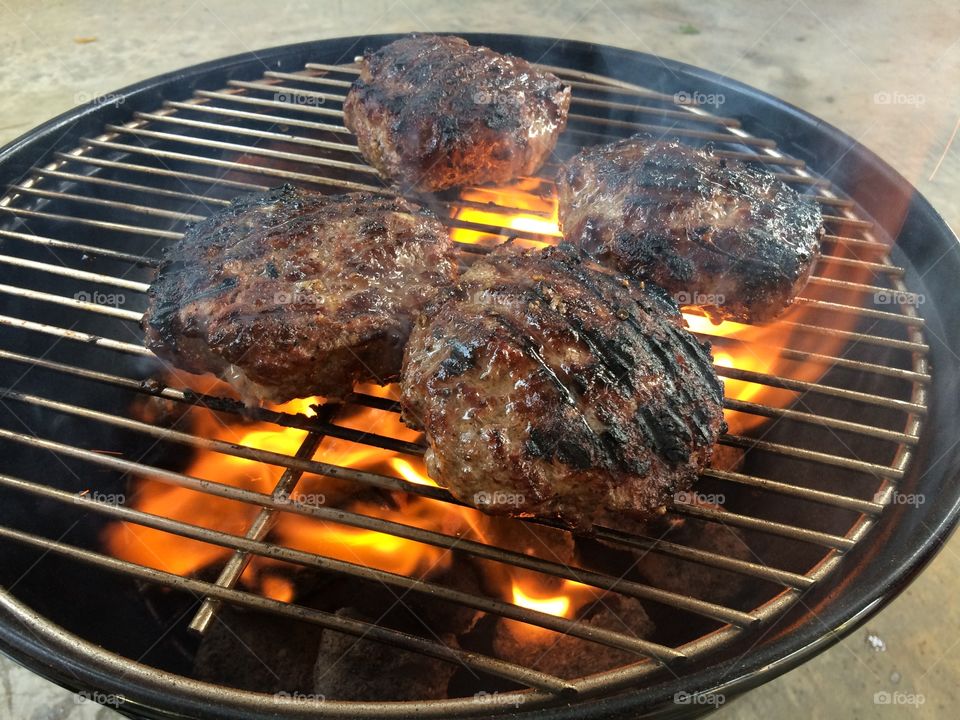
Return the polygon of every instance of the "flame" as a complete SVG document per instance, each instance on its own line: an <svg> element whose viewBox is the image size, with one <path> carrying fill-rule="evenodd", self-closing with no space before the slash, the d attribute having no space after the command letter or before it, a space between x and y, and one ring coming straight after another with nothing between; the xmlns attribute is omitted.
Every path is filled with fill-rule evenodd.
<svg viewBox="0 0 960 720"><path fill-rule="evenodd" d="M534 592L523 587L519 581L515 581L512 586L512 599L514 603L522 607L561 617L569 618L571 614L572 601L570 595L562 593L558 595L543 597L537 597L529 593Z"/></svg>
<svg viewBox="0 0 960 720"><path fill-rule="evenodd" d="M314 516L277 512L267 540L285 546L410 577L426 578L451 567L451 551L383 532L322 520ZM346 481L305 473L292 494L293 500L309 505L339 508L368 517L493 544L499 542L494 520L478 511L404 493L374 490ZM816 381L827 369L822 363L783 359L777 349L790 346L802 353L838 354L844 342L839 337L800 334L796 328L778 321L761 327L732 322L714 324L691 308L684 313L692 330L712 338L716 366ZM516 242L535 247L557 242L559 236L557 195L551 184L527 177L507 187L466 189L461 196L471 205L454 210L453 219L477 226L452 228L453 240L491 245L501 242L504 236L484 229L488 225L531 235ZM108 525L104 538L106 548L116 557L183 576L212 571L233 551L127 522ZM176 486L148 477L139 479L129 499L141 511L239 536L245 535L260 508ZM584 605L603 594L594 588L489 561L476 561L488 589L515 605L566 618L574 618ZM176 424L188 426L195 435L293 457L306 438L306 431L223 416L196 404ZM436 487L419 458L327 436L313 458L331 464L393 476L415 484ZM266 494L273 494L284 468L201 449L184 471L187 475ZM295 599L294 567L273 559L253 557L242 575L241 584L285 603ZM415 443L421 435L401 423L397 413L364 408L340 412L337 425ZM785 408L797 400L797 393L744 380L726 378L727 398ZM213 378L177 374L169 384L192 388L201 394L232 395L231 389ZM807 297L859 305L855 291L811 285L803 292ZM769 421L765 416L727 410L731 433L741 433ZM306 398L274 408L291 413L310 415L320 398ZM392 400L399 398L396 386L361 385L355 391ZM868 278L851 277L849 267L827 265L820 269L823 276L868 283ZM801 324L815 310L797 305L784 318ZM540 629L511 621L511 631L526 638Z"/></svg>
<svg viewBox="0 0 960 720"><path fill-rule="evenodd" d="M471 188L461 191L461 199L470 202L471 206L459 206L455 210L452 217L460 222L506 229L543 236L543 239L524 238L516 241L527 246L542 247L550 243L550 239L560 238L558 200L551 186L536 178L523 178L508 186ZM463 227L454 227L451 231L452 239L459 242L485 244L499 244L503 239L502 235ZM484 204L486 209L476 208L475 204ZM544 188L551 191L544 195Z"/></svg>
<svg viewBox="0 0 960 720"><path fill-rule="evenodd" d="M293 513L278 513L268 540L291 548L410 577L424 577L449 569L453 556L448 550L392 535ZM356 498L358 487L343 488L336 480L305 474L289 498L306 504L335 505L368 518L375 518L489 543L488 517L477 510L401 493L386 493L382 499ZM131 523L114 523L106 528L104 542L113 556L188 577L225 561L232 551ZM137 510L240 536L244 535L259 510L245 504L146 478L139 480L131 500ZM307 432L263 423L229 422L200 405L190 408L188 420L198 435L291 456L296 454ZM396 476L414 484L436 487L420 458L335 438L325 438L314 458L336 465ZM212 451L200 451L183 473L188 475L267 494L272 493L284 469ZM281 561L254 556L241 577L241 583L271 598L286 602L295 600L295 582L275 573ZM421 436L398 421L397 414L368 408L337 418L341 426L413 441ZM506 583L497 571L490 570L505 601L522 580L529 593L516 598L525 607L542 595L544 581L536 573L506 570ZM272 408L311 416L320 398L307 398ZM355 390L385 398L397 398L396 387L362 386ZM566 616L574 606L572 593L561 606L548 603L543 611ZM229 393L228 387L209 383L201 392Z"/></svg>

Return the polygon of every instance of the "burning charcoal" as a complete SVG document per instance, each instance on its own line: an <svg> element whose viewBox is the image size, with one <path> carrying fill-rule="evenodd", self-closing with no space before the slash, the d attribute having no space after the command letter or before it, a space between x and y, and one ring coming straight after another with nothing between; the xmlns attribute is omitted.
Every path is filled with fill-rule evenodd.
<svg viewBox="0 0 960 720"><path fill-rule="evenodd" d="M132 417L146 423L160 427L172 427L178 424L183 417L192 408L189 404L175 401L170 399L153 395L138 395L131 404L130 413ZM145 381L145 385L152 381Z"/></svg>
<svg viewBox="0 0 960 720"><path fill-rule="evenodd" d="M447 632L459 636L471 631L483 615L481 611L449 602L437 601L427 596L420 596L407 603L415 613L422 617L425 623L439 633ZM457 555L453 563L439 575L430 578L432 582L475 595L483 595L479 577L474 566L465 561L461 556Z"/></svg>
<svg viewBox="0 0 960 720"><path fill-rule="evenodd" d="M495 630L493 644L495 655L505 660L566 679L571 679L612 669L639 661L640 657L632 653L509 620L501 620ZM581 617L580 622L588 626L644 638L650 637L655 629L642 604L636 599L610 594L590 606Z"/></svg>
<svg viewBox="0 0 960 720"><path fill-rule="evenodd" d="M328 629L327 629L322 633L317 660L313 670L313 691L328 698L359 701L397 701L447 698L447 685L459 665ZM338 616L370 622L371 620L352 608L346 608L336 612ZM453 648L458 647L456 639L451 633L439 636L441 641Z"/></svg>
<svg viewBox="0 0 960 720"><path fill-rule="evenodd" d="M310 687L310 674L320 641L322 628L307 624L299 624L293 629L289 620L246 611L224 605L204 636L194 660L193 674L197 679L265 693L300 691Z"/></svg>
<svg viewBox="0 0 960 720"><path fill-rule="evenodd" d="M740 472L743 467L746 451L742 448L720 444L714 446L710 467L714 469L731 472Z"/></svg>
<svg viewBox="0 0 960 720"><path fill-rule="evenodd" d="M575 551L573 535L565 531L533 523L520 521L515 519L496 516L489 516L486 528L489 542L509 550L539 557L546 560L567 565L574 565Z"/></svg>
<svg viewBox="0 0 960 720"><path fill-rule="evenodd" d="M573 535L566 531L504 517L490 516L487 520L483 533L487 543L514 552L536 557L570 567L576 565L576 548ZM521 585L526 583L539 584L544 582L543 576L539 573L502 564L489 564L484 567L484 585L488 593L495 596L505 587Z"/></svg>
<svg viewBox="0 0 960 720"><path fill-rule="evenodd" d="M697 563L685 561L659 552L647 552L638 560L637 569L646 581L662 589L711 601L727 604L739 597L746 588L747 582L744 576ZM652 522L647 531L648 536L714 553L723 557L747 561L755 560L740 529L723 524L692 518L671 516Z"/></svg>

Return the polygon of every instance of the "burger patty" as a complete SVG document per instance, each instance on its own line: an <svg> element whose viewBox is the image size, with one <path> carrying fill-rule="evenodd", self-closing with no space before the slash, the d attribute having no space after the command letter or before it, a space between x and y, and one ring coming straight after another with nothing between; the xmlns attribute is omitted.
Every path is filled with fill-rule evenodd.
<svg viewBox="0 0 960 720"><path fill-rule="evenodd" d="M494 514L553 517L581 530L622 513L642 518L656 513L676 492L687 489L710 459L713 446L723 429L722 386L713 369L709 349L689 333L676 305L657 288L641 286L619 275L585 266L571 246L522 253L506 244L478 261L465 273L450 297L434 302L415 327L405 353L401 382L403 418L411 427L424 430L429 447L425 458L430 476L463 501Z"/></svg>
<svg viewBox="0 0 960 720"><path fill-rule="evenodd" d="M820 254L823 220L818 206L789 187L766 169L715 155L711 149L695 149L676 142L655 142L640 136L583 150L566 165L559 180L560 219L565 238L595 260L634 277L649 280L668 290L681 305L700 306L713 318L760 322L771 320L785 310L804 287Z"/></svg>
<svg viewBox="0 0 960 720"><path fill-rule="evenodd" d="M405 200L358 193L330 196L286 186L236 200L221 212L189 228L182 239L169 248L149 292L149 306L142 321L148 348L175 366L193 372L213 372L234 386L247 402L266 400L278 402L317 394L337 398L349 392L357 381L387 382L397 377L413 320L427 302L449 289L458 274L453 247L444 226L427 210Z"/></svg>
<svg viewBox="0 0 960 720"><path fill-rule="evenodd" d="M436 190L467 184L502 182L537 171L552 151L565 124L571 92L555 75L538 70L525 60L470 45L461 38L449 36L412 35L365 54L360 73L344 103L344 124L355 134L363 157L383 174L410 188Z"/></svg>

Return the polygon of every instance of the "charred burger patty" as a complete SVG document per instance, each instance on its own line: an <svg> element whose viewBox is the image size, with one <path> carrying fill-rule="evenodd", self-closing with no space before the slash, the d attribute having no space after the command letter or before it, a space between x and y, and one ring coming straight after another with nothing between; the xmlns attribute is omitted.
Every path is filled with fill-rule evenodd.
<svg viewBox="0 0 960 720"><path fill-rule="evenodd" d="M823 220L817 204L803 197L763 168L716 156L710 149L695 149L676 142L654 142L641 136L580 151L565 167L559 180L560 218L565 237L593 259L632 276L654 282L669 291L681 305L702 306L713 318L763 322L778 316L805 286L819 255Z"/></svg>
<svg viewBox="0 0 960 720"><path fill-rule="evenodd" d="M713 370L708 346L702 345L688 332L676 305L657 289L645 288L618 275L586 267L569 246L524 253L504 245L473 265L448 299L436 302L416 325L406 350L401 381L404 420L425 433L429 448L425 459L431 476L460 499L491 513L559 518L581 530L620 512L649 517L678 491L687 489L708 461L722 427L722 386Z"/></svg>
<svg viewBox="0 0 960 720"><path fill-rule="evenodd" d="M168 251L149 292L149 306L143 320L147 347L175 366L193 372L213 372L232 384L249 403L265 399L278 402L317 394L335 398L349 392L356 381L386 382L397 377L412 322L424 305L450 286L458 273L449 234L431 212L405 200L358 193L330 196L285 186L263 194L241 198L217 214L193 226Z"/></svg>
<svg viewBox="0 0 960 720"><path fill-rule="evenodd" d="M356 136L363 157L384 175L419 190L436 190L468 184L505 181L537 171L550 154L565 123L571 92L556 76L539 70L524 60L471 45L458 37L414 35L394 42L364 57L360 76L350 90L344 104L344 123Z"/></svg>

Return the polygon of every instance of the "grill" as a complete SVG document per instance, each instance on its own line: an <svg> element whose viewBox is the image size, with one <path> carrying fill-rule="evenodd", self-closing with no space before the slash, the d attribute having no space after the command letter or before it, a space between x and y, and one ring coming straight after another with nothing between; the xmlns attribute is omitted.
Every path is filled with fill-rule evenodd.
<svg viewBox="0 0 960 720"><path fill-rule="evenodd" d="M663 703L680 688L698 692L734 691L760 680L743 656L783 669L796 660L779 634L793 625L796 641L807 653L831 640L822 634L878 608L876 596L834 608L824 598L859 574L905 513L903 497L920 492L913 458L924 442L933 376L918 274L904 254L887 206L840 172L839 133L809 128L806 116L724 79L658 59L573 43L479 35L470 40L540 59L574 88L570 122L551 164L508 196L475 189L428 199L459 241L464 263L510 237L532 245L557 242L554 232L512 218L551 219L539 204L551 202L556 166L582 146L642 131L714 145L720 155L759 162L822 205L827 227L822 260L796 308L768 330L728 333L691 314L692 328L735 361L716 365L729 387L724 407L742 422L721 441L743 462L705 470L703 486L732 499L723 508L678 500L669 516L738 529L751 549L749 560L644 534L600 527L596 537L609 547L683 561L729 574L749 589L749 602L722 602L666 589L621 573L568 564L513 548L344 509L289 499L305 474L456 505L448 492L398 475L362 470L324 458L325 441L339 439L416 459L425 451L421 442L353 427L346 420L365 410L386 418L399 412L394 399L358 389L342 403L320 403L312 416L274 409L246 409L234 399L163 381L136 325L162 248L235 195L289 182L328 191L385 190L385 183L361 158L338 109L356 72L356 49L389 41L382 37L283 48L260 55L273 70L248 57L216 63L152 82L76 112L11 148L2 156L10 189L0 202L0 261L3 473L0 537L11 560L0 589L5 649L71 688L96 687L128 696L127 711L154 716L218 704L216 713L249 716L409 716L407 702L347 703L335 698L294 700L181 678L162 657L131 664L133 642L108 644L55 604L49 579L32 586L31 576L100 577L124 594L165 588L196 600L180 623L202 636L228 604L298 623L314 625L448 661L509 683L495 704L468 697L417 704L417 713L434 717L538 711L556 716L586 703L598 713ZM419 596L580 638L585 652L598 645L629 651L637 661L608 672L567 680L485 652L451 648L428 634L419 636L275 598L240 583L252 557L264 557L358 581L382 582L396 597ZM596 627L508 601L490 592L466 590L279 544L269 534L279 514L380 533L652 603L669 625L697 627L695 636L671 642ZM143 477L254 507L253 520L238 533L215 530L81 494L91 485L122 490L127 479ZM96 532L112 520L133 523L229 550L213 577L165 572L106 553ZM129 409L146 396L306 432L295 454L257 448L144 421ZM164 458L185 448L267 464L283 470L270 492L246 489L172 469ZM951 525L956 498L949 497L894 572L861 587L887 597ZM728 115L687 100L718 88L730 95ZM51 569L22 575L34 562Z"/></svg>

